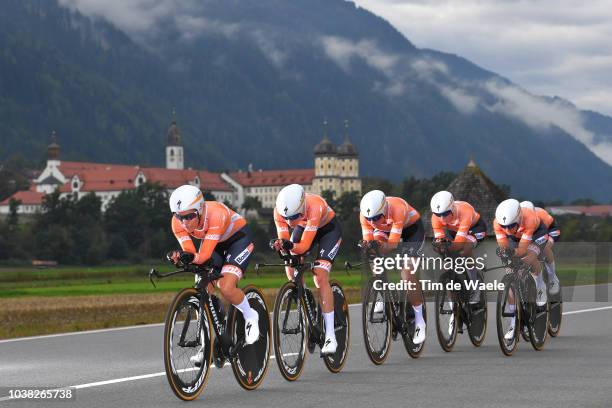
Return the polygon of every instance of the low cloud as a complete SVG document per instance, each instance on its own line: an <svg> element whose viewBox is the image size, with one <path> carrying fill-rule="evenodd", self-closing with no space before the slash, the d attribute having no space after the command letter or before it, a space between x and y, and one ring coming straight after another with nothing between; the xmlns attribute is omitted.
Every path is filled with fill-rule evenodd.
<svg viewBox="0 0 612 408"><path fill-rule="evenodd" d="M278 68L283 68L287 57L287 53L281 50L280 48L271 37L269 34L267 34L260 30L253 30L253 37L255 42L265 57L274 65Z"/></svg>
<svg viewBox="0 0 612 408"><path fill-rule="evenodd" d="M438 86L443 96L445 96L453 105L458 111L464 114L472 114L477 110L479 102L479 98L475 96L469 94L465 91L458 88L452 88L448 86Z"/></svg>
<svg viewBox="0 0 612 408"><path fill-rule="evenodd" d="M491 111L521 120L532 128L546 130L554 126L561 129L582 143L605 162L612 165L612 144L604 141L597 142L594 134L585 128L583 115L571 105L561 99L547 100L533 95L515 86L509 86L496 80L492 80L484 83L484 88L497 98L497 102L486 107Z"/></svg>
<svg viewBox="0 0 612 408"><path fill-rule="evenodd" d="M355 42L341 37L325 36L320 39L326 55L342 69L346 72L350 72L352 60L357 57L362 60L369 66L383 74L389 82L385 87L377 84L376 88L391 96L399 95L403 93L404 87L402 75L397 70L402 60L401 56L382 50L374 40L365 39Z"/></svg>
<svg viewBox="0 0 612 408"><path fill-rule="evenodd" d="M60 5L92 18L106 20L138 42L150 46L155 46L155 36L165 29L169 22L181 35L181 40L189 42L205 32L231 37L241 28L238 24L219 21L202 17L203 4L195 0L103 0L58 0Z"/></svg>
<svg viewBox="0 0 612 408"><path fill-rule="evenodd" d="M609 0L592 0L586 3L580 0L541 0L537 1L523 0L510 1L500 0L354 0L357 4L388 20L412 42L418 46L460 55L492 71L500 74L536 94L547 95L559 95L576 103L580 109L588 109L612 115L612 40L612 10Z"/></svg>

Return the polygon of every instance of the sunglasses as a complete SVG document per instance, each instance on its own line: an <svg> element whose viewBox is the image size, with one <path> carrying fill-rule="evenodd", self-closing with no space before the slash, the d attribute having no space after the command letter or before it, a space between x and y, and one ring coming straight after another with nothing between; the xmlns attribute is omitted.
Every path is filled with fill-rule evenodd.
<svg viewBox="0 0 612 408"><path fill-rule="evenodd" d="M365 217L367 221L374 222L378 221L379 220L383 217L383 215L382 213L372 217Z"/></svg>
<svg viewBox="0 0 612 408"><path fill-rule="evenodd" d="M196 211L197 212L192 212L184 215L176 214L175 215L176 218L180 221L189 221L194 219L198 216L198 212Z"/></svg>
<svg viewBox="0 0 612 408"><path fill-rule="evenodd" d="M442 218L450 215L452 212L451 210L447 210L447 211L440 213L434 213L434 215L436 215L438 217Z"/></svg>
<svg viewBox="0 0 612 408"><path fill-rule="evenodd" d="M299 213L291 216L283 216L284 219L289 221L293 221L301 217L302 215L303 214Z"/></svg>
<svg viewBox="0 0 612 408"><path fill-rule="evenodd" d="M516 228L518 225L518 223L514 223L510 224L506 226L502 226L502 228L506 230L510 230Z"/></svg>

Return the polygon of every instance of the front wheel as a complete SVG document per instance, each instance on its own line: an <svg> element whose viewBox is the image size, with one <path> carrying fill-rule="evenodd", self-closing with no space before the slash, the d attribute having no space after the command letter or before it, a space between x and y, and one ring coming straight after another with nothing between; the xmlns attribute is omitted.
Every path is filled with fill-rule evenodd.
<svg viewBox="0 0 612 408"><path fill-rule="evenodd" d="M449 290L447 285L452 281L450 272L446 272L438 279L442 289L436 291L435 295L436 327L437 335L440 346L446 352L451 352L457 339L458 323L458 303L456 297L456 292Z"/></svg>
<svg viewBox="0 0 612 408"><path fill-rule="evenodd" d="M274 342L274 347L276 362L283 377L288 381L294 381L298 379L302 372L306 356L307 344L307 314L302 301L298 297L298 293L296 285L292 282L287 282L281 288L278 293L275 301L273 322Z"/></svg>
<svg viewBox="0 0 612 408"><path fill-rule="evenodd" d="M419 344L413 344L413 337L415 333L416 324L415 323L415 314L413 306L409 300L408 293L406 291L403 306L403 321L406 328L405 333L402 334L402 337L405 349L412 358L418 358L421 354L423 352L426 340L425 340ZM422 314L426 325L427 323L427 310L423 292L420 290L420 300L422 307Z"/></svg>
<svg viewBox="0 0 612 408"><path fill-rule="evenodd" d="M379 365L383 364L389 354L391 341L391 326L389 305L385 298L385 292L374 289L374 282L380 278L371 277L366 287L365 293L362 303L362 325L364 340L364 344L369 358L375 365Z"/></svg>
<svg viewBox="0 0 612 408"><path fill-rule="evenodd" d="M524 286L526 294L526 301L523 302L524 322L527 328L529 340L533 348L538 351L543 350L548 334L549 317L548 302L542 306L537 306L536 301L537 296L536 294L538 290L546 290L546 288L537 289L534 279L527 277L524 281Z"/></svg>
<svg viewBox="0 0 612 408"><path fill-rule="evenodd" d="M475 347L480 347L485 340L487 329L488 308L487 299L487 294L485 290L481 290L480 299L477 304L468 304L467 307L470 307L470 320L468 328L468 332L470 340ZM484 282L484 278L482 272L478 271L478 282Z"/></svg>
<svg viewBox="0 0 612 408"><path fill-rule="evenodd" d="M548 294L549 310L549 315L548 334L552 337L557 337L560 331L561 327L563 312L562 289L561 287L558 293L554 295ZM548 288L548 278L547 273L542 272L544 273L545 281Z"/></svg>
<svg viewBox="0 0 612 408"><path fill-rule="evenodd" d="M514 282L510 275L507 275L502 279L503 289L498 292L496 317L497 323L497 331L498 339L501 350L504 355L511 356L517 348L519 340L519 333L521 325L521 308L518 302L518 296ZM512 291L515 304L513 312L511 309L511 305L509 301L509 295ZM510 335L505 338L513 324L514 329Z"/></svg>
<svg viewBox="0 0 612 408"><path fill-rule="evenodd" d="M230 335L235 346L235 358L232 359L232 368L234 375L240 386L247 390L255 390L263 381L267 372L270 355L271 343L272 341L270 327L269 311L262 292L253 285L248 285L243 290L250 306L258 313L259 317L258 323L260 336L256 342L250 345L245 345L244 340L245 323L242 313L238 312L236 308L232 307L228 318L230 331Z"/></svg>
<svg viewBox="0 0 612 408"><path fill-rule="evenodd" d="M208 305L200 305L199 292L193 288L187 288L178 293L172 302L166 314L164 333L164 365L167 378L172 390L179 399L188 401L196 399L200 395L206 384L211 370L212 352L212 325ZM199 368L195 364L194 359L200 353L202 353Z"/></svg>
<svg viewBox="0 0 612 408"><path fill-rule="evenodd" d="M350 342L350 320L348 304L347 300L342 288L338 282L334 281L330 281L334 302L334 327L337 343L337 348L335 353L326 355L323 357L326 367L333 373L337 373L341 371L346 361ZM320 320L323 328L323 319Z"/></svg>

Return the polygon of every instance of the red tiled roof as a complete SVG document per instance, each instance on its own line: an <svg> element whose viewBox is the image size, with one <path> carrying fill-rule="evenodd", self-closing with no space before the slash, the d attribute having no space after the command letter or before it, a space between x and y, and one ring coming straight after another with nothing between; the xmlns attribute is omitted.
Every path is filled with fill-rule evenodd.
<svg viewBox="0 0 612 408"><path fill-rule="evenodd" d="M595 205L591 206L555 206L547 207L547 210L551 212L551 214L555 215L560 214L582 214L588 216L600 216L598 217L612 216L612 205Z"/></svg>
<svg viewBox="0 0 612 408"><path fill-rule="evenodd" d="M141 170L148 182L157 182L169 188L175 188L193 181L197 175L200 179L200 188L209 191L232 191L231 187L221 179L220 174L206 171L200 171L189 169L169 169L157 167L145 167L124 165L82 162L61 162L59 170L69 179L76 174L83 183L81 191L115 191L135 188L135 179ZM73 191L69 182L60 188L61 193Z"/></svg>
<svg viewBox="0 0 612 408"><path fill-rule="evenodd" d="M8 198L0 202L0 205L9 205L10 200L13 199L21 201L21 204L26 205L40 205L42 202L42 197L46 194L28 190L24 191L18 191Z"/></svg>
<svg viewBox="0 0 612 408"><path fill-rule="evenodd" d="M591 206L588 206L583 208L583 212L585 215L598 216L604 217L607 216L612 216L612 205L595 205Z"/></svg>
<svg viewBox="0 0 612 408"><path fill-rule="evenodd" d="M260 186L269 186L293 184L312 184L314 176L314 169L291 169L289 170L274 170L243 172L231 172L229 176L245 187Z"/></svg>
<svg viewBox="0 0 612 408"><path fill-rule="evenodd" d="M220 174L207 171L200 171L198 172L200 179L202 189L212 191L232 191L232 188L222 179Z"/></svg>

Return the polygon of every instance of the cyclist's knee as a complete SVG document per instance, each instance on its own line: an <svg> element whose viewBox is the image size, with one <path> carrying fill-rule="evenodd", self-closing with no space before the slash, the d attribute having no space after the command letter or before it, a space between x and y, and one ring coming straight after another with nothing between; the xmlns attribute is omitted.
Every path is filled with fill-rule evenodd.
<svg viewBox="0 0 612 408"><path fill-rule="evenodd" d="M234 275L230 274L224 274L222 278L217 281L217 285L222 295L226 297L230 295L237 289L237 285L238 277Z"/></svg>
<svg viewBox="0 0 612 408"><path fill-rule="evenodd" d="M324 260L318 260L316 265L313 271L314 277L314 283L317 288L329 286L328 276L331 270L332 264L330 261Z"/></svg>

